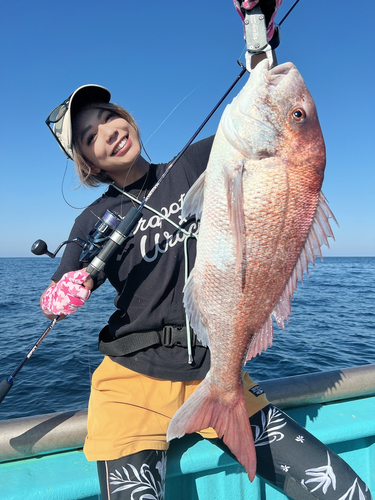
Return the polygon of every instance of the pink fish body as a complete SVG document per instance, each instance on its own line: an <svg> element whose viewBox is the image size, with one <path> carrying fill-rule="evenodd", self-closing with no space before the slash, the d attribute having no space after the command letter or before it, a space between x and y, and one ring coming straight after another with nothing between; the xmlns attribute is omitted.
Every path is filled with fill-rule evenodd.
<svg viewBox="0 0 375 500"><path fill-rule="evenodd" d="M167 439L213 427L248 473L251 481L256 473L256 458L252 435L244 400L241 373L244 362L272 344L272 315L282 327L290 314L290 299L304 270L308 271L308 261L314 262L314 256L320 254L320 246L333 234L328 219L333 216L321 192L325 165L325 147L314 102L300 74L293 64L287 62L268 71L268 62L264 61L257 66L245 86L224 112L219 125L206 171L187 194L183 208L183 217L195 212L201 219L195 266L185 287L184 304L191 323L200 340L211 348L211 368L202 384L173 417L168 430Z"/></svg>

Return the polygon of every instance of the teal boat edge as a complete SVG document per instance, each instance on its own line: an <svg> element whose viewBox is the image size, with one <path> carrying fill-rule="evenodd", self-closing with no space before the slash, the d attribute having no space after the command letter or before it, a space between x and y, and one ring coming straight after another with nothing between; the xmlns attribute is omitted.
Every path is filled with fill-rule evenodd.
<svg viewBox="0 0 375 500"><path fill-rule="evenodd" d="M86 430L86 410L52 414L0 422L0 500L39 500L47 498L51 500L91 500L100 498L95 462L88 462L81 450ZM371 492L375 492L375 408L375 364L359 367L285 378L261 383L271 401L284 410L301 425L346 460L367 484ZM168 456L166 500L218 500L230 498L253 500L285 500L286 496L257 477L251 484L243 467L213 444L193 434L172 442Z"/></svg>

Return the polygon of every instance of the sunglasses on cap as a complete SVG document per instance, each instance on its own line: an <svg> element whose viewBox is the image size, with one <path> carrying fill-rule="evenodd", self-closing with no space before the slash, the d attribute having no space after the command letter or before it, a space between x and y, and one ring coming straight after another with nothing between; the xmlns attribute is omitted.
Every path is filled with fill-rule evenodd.
<svg viewBox="0 0 375 500"><path fill-rule="evenodd" d="M68 152L55 132L53 126L51 128L51 124L55 125L57 123L64 117L68 110L71 97L70 95L69 98L65 100L52 111L47 118L45 122L52 134L55 139L67 157L73 160L72 156Z"/></svg>

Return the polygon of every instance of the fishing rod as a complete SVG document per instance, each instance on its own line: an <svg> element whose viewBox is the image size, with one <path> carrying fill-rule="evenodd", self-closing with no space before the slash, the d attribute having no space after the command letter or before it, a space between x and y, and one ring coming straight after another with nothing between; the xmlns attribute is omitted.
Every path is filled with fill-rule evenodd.
<svg viewBox="0 0 375 500"><path fill-rule="evenodd" d="M241 62L237 61L241 68L241 72L183 148L169 163L164 172L138 207L132 207L123 219L113 212L108 210L99 220L87 237L88 241L77 238L67 240L60 244L54 253L49 251L46 243L42 240L38 240L32 245L31 250L35 255L46 255L51 258L55 258L60 249L68 243L76 243L83 248L80 259L83 262L91 261L86 268L89 277L94 278L102 271L113 254L122 247L143 215L141 210L164 179L188 148L238 82L247 71ZM15 376L16 376L57 322L60 316L56 315L49 325L14 371L7 377L0 382L0 403L2 402L12 387Z"/></svg>

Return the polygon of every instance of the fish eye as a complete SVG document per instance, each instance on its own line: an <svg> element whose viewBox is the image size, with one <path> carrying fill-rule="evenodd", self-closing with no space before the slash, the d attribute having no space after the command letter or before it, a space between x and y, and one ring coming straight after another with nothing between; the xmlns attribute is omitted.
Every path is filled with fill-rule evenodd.
<svg viewBox="0 0 375 500"><path fill-rule="evenodd" d="M305 111L301 108L295 108L292 112L291 114L294 121L299 122L303 120L306 116L306 115Z"/></svg>

